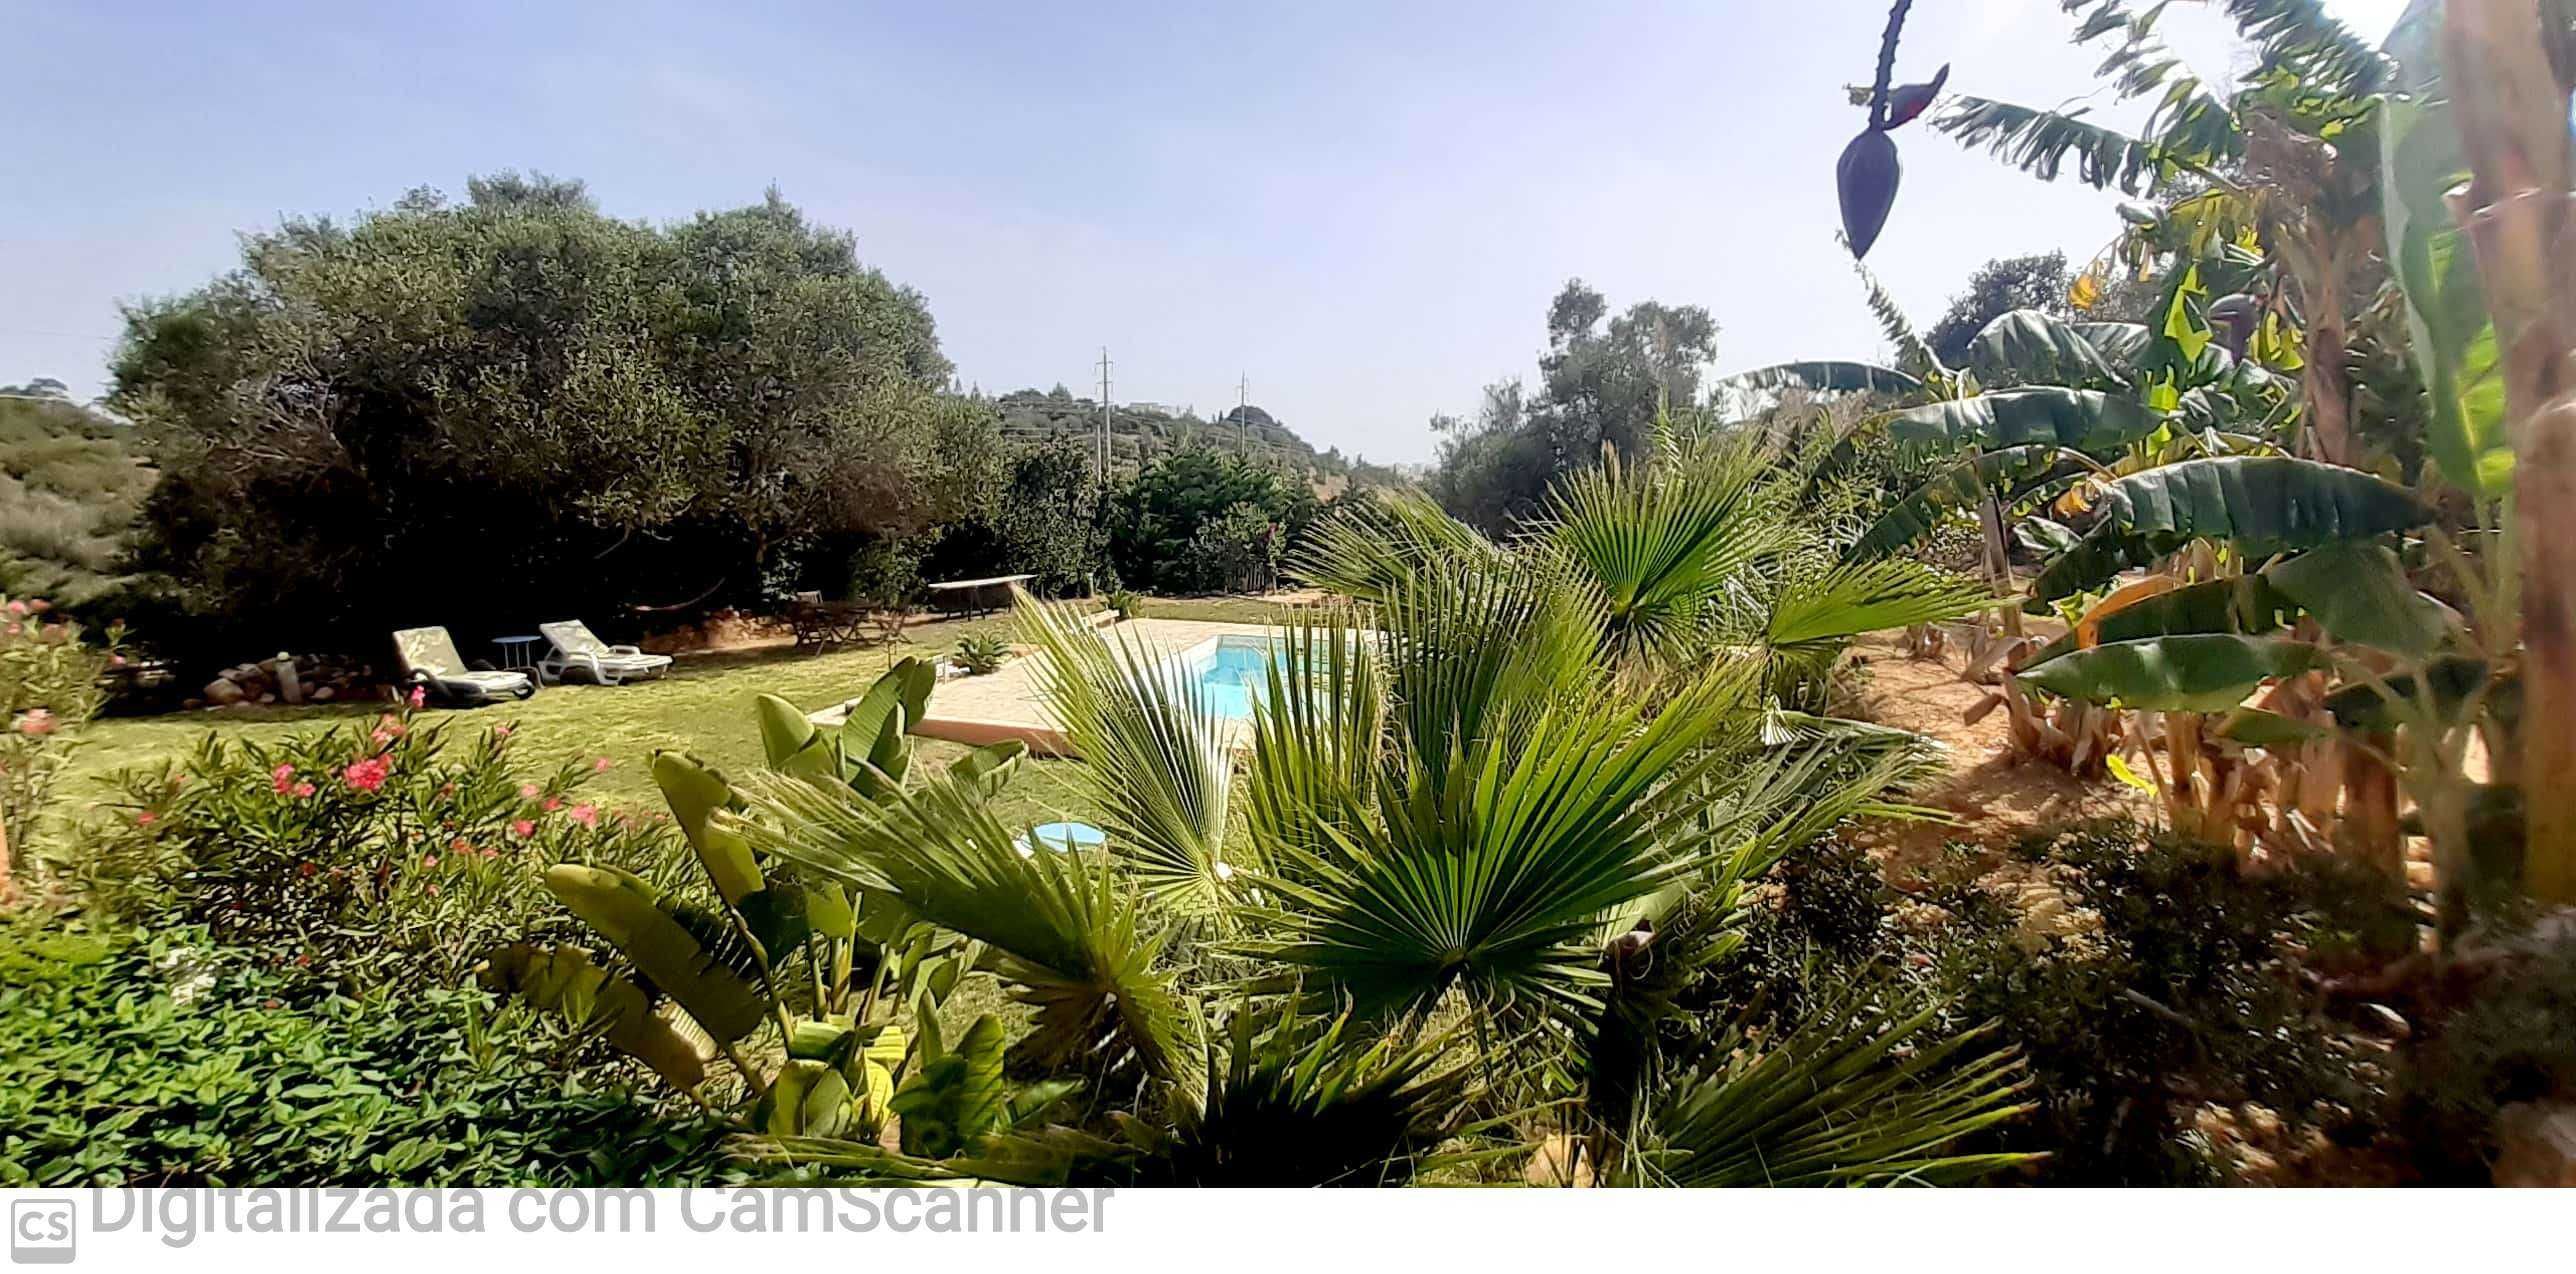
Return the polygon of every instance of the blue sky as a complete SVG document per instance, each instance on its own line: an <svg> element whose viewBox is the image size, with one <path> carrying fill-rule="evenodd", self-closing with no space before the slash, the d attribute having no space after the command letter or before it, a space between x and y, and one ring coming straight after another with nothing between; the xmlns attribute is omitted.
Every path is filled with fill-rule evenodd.
<svg viewBox="0 0 2576 1274"><path fill-rule="evenodd" d="M1243 373L1260 402L1315 443L1387 461L1428 459L1430 414L1471 409L1484 382L1531 370L1547 300L1568 276L1583 276L1619 306L1644 297L1709 306L1718 319L1721 370L1795 357L1871 356L1880 344L1833 234L1832 161L1861 120L1840 87L1867 77L1886 6L1874 0L1710 0L1695 4L915 5L40 3L0 0L0 28L13 34L0 105L0 384L48 374L96 393L123 299L186 290L236 263L235 234L292 215L382 208L418 184L461 193L467 175L517 167L582 178L611 215L658 220L754 201L773 180L815 219L855 231L863 258L925 292L961 376L989 390L1088 384L1099 346L1112 348L1118 398L1226 408ZM1905 188L1870 264L1924 323L1987 257L2056 248L2085 259L2115 232L2108 199L2068 184L2045 187L1916 125L1901 135ZM1900 80L1953 61L1952 89L2043 105L2091 92L2091 58L2067 52L2055 0L1921 0L1909 27ZM2206 74L2224 74L2231 54L2218 21L2181 3L2167 37ZM2403 0L2328 0L2364 35L2383 34Z"/></svg>

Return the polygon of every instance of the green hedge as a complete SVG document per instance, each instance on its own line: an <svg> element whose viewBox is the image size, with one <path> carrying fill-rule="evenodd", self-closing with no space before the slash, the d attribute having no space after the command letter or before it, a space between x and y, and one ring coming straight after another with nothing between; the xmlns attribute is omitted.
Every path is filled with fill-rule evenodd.
<svg viewBox="0 0 2576 1274"><path fill-rule="evenodd" d="M48 931L27 917L0 922L0 1186L684 1184L720 1173L714 1127L693 1115L655 1107L626 1089L621 1072L557 1066L566 1042L515 1016L495 1020L492 1002L477 989L401 990L350 1000L288 973L263 971L188 928L153 935Z"/></svg>

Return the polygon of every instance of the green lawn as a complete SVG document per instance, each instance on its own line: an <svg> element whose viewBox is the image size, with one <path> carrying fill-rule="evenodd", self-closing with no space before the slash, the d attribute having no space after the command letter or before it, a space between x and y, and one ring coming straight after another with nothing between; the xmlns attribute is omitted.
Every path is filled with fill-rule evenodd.
<svg viewBox="0 0 2576 1274"><path fill-rule="evenodd" d="M656 749L684 749L723 769L744 773L760 768L761 751L750 707L755 693L772 692L812 711L862 693L896 656L945 652L969 631L1007 632L1008 616L919 625L901 647L809 654L780 650L683 657L665 679L621 687L551 686L524 703L465 710L424 710L423 721L455 719L461 728L508 721L517 724L514 745L529 762L550 766L565 760L610 757L615 767L591 787L612 808L660 809L662 803L645 764ZM75 811L106 792L100 780L123 767L158 764L189 752L208 731L264 740L337 722L366 720L382 709L372 704L231 709L105 720L90 726L57 795L58 808ZM1007 791L1005 814L1033 822L1076 814L1062 761L1029 764ZM1252 598L1220 597L1201 599L1149 599L1143 613L1154 617L1263 622L1273 610ZM937 764L962 753L958 745L925 740L920 756Z"/></svg>

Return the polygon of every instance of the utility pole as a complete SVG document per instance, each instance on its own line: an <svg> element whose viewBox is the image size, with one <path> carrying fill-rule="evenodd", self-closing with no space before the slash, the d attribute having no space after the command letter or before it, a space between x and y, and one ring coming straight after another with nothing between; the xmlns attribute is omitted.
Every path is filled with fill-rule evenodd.
<svg viewBox="0 0 2576 1274"><path fill-rule="evenodd" d="M1100 371L1101 415L1098 455L1099 482L1104 493L1108 489L1111 415L1111 362L1107 348L1103 346L1098 365Z"/></svg>
<svg viewBox="0 0 2576 1274"><path fill-rule="evenodd" d="M1239 378L1239 396L1238 419L1240 444L1243 456L1249 460L1248 372Z"/></svg>

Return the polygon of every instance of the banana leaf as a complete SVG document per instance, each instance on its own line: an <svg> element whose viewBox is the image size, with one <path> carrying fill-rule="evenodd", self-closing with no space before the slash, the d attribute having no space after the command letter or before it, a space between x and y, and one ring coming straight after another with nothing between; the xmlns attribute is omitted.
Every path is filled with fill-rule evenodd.
<svg viewBox="0 0 2576 1274"><path fill-rule="evenodd" d="M642 878L614 869L560 863L544 872L545 885L573 912L623 952L654 985L681 1005L711 1037L722 1043L738 1040L755 1030L767 1011L765 997L732 971L715 961L696 937L662 906L654 890Z"/></svg>
<svg viewBox="0 0 2576 1274"><path fill-rule="evenodd" d="M2086 336L2085 327L2116 329L2132 325L2104 324L2077 325L2040 310L2016 309L1998 316L1981 328L1970 344L1965 364L1981 383L1992 386L2048 386L2114 388L2126 385L2129 371Z"/></svg>
<svg viewBox="0 0 2576 1274"><path fill-rule="evenodd" d="M1951 510L1975 505L1991 492L2010 492L2002 496L2008 504L2034 486L2087 468L2063 448L2044 443L1980 452L1945 467L1902 500L1890 506L1857 540L1847 557L1858 561L1893 553L1931 533Z"/></svg>
<svg viewBox="0 0 2576 1274"><path fill-rule="evenodd" d="M2467 174L2468 167L2450 105L2436 90L2385 101L2380 127L2383 215L2387 256L2405 301L2409 353L2426 385L2430 417L2426 442L2441 475L2457 488L2482 499L2500 496L2511 487L2514 457L2506 430L2504 387L2496 334L2483 299L2474 254L2449 212L2445 197Z"/></svg>
<svg viewBox="0 0 2576 1274"><path fill-rule="evenodd" d="M2345 543L2326 546L2264 568L2262 575L2275 590L2317 618L2329 633L2341 640L2410 655L2430 654L2450 631L2453 615L2449 608L2413 587L2406 577L2395 551L2377 543Z"/></svg>
<svg viewBox="0 0 2576 1274"><path fill-rule="evenodd" d="M601 1027L609 1043L644 1063L677 1088L694 1092L705 1080L705 1066L695 1047L666 1021L654 1014L641 988L600 968L586 949L565 943L544 948L517 942L494 953L476 969L480 985L496 994L515 996L532 1008L557 1014L578 1029Z"/></svg>
<svg viewBox="0 0 2576 1274"><path fill-rule="evenodd" d="M2488 710L2510 730L2518 726L2520 714L2520 682L2512 677L2489 686L2490 669L2484 660L2465 656L2443 656L2427 661L2420 672L2399 672L2383 678L2380 685L2364 680L2346 684L2327 696L2324 706L2345 728L2384 732L2409 723L2420 709L2416 706L2429 690L2436 719L2455 720L2471 695L2488 688Z"/></svg>
<svg viewBox="0 0 2576 1274"><path fill-rule="evenodd" d="M2134 474L2106 487L2096 499L2104 514L2081 543L2048 565L2034 582L2034 596L2049 601L2103 585L2122 570L2146 564L2199 538L2223 541L2250 557L2315 548L2414 527L2430 519L2431 510L2405 489L2361 471L2296 458L2233 456L2180 462Z"/></svg>
<svg viewBox="0 0 2576 1274"><path fill-rule="evenodd" d="M2162 419L2128 396L2095 391L2046 386L2007 390L1923 405L1888 417L1889 436L1909 447L1945 452L1974 448L1987 451L2038 444L2091 452L2110 450L2153 432Z"/></svg>
<svg viewBox="0 0 2576 1274"><path fill-rule="evenodd" d="M2290 603L2275 593L2262 574L2209 580L2182 586L2105 614L2093 625L2097 646L2171 636L2202 635L2262 636L2278 630L2288 618ZM2077 633L2072 629L2034 655L2029 664L2035 666L2077 648Z"/></svg>
<svg viewBox="0 0 2576 1274"><path fill-rule="evenodd" d="M2308 670L2322 662L2322 651L2305 643L2208 633L2113 643L2068 652L2020 670L2019 680L2069 698L2144 710L2218 712L2232 709L2263 682Z"/></svg>
<svg viewBox="0 0 2576 1274"><path fill-rule="evenodd" d="M1799 387L1817 392L1880 392L1903 395L1918 392L1924 387L1921 380L1900 370L1866 363L1834 360L1812 360L1778 364L1724 377L1716 382L1714 389L1754 392Z"/></svg>
<svg viewBox="0 0 2576 1274"><path fill-rule="evenodd" d="M766 887L763 876L748 847L736 835L711 826L713 811L733 805L731 788L722 775L690 756L662 750L652 757L651 772L679 826L720 896L730 905Z"/></svg>

